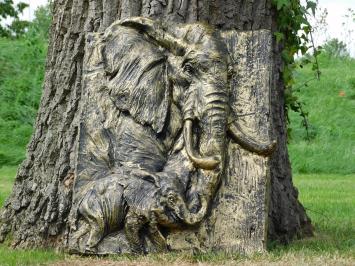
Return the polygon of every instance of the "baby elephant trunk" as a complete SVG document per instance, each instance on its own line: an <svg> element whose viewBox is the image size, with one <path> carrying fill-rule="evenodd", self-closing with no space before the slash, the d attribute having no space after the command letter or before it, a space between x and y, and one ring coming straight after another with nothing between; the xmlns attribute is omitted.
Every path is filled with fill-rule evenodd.
<svg viewBox="0 0 355 266"><path fill-rule="evenodd" d="M205 198L202 198L201 201L201 206L198 212L197 213L193 213L185 206L187 205L183 205L181 211L180 209L180 214L179 216L181 219L186 225L193 226L199 223L203 220L206 215L208 208L208 203Z"/></svg>

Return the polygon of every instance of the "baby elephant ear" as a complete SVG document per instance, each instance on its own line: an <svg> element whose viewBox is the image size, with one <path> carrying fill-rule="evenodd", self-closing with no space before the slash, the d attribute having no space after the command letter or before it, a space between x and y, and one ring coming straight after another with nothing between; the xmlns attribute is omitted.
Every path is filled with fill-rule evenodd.
<svg viewBox="0 0 355 266"><path fill-rule="evenodd" d="M130 114L138 123L151 126L156 133L160 133L164 127L168 112L170 95L167 79L166 61L166 57L156 43L146 38L143 33L126 27L116 25L114 28L109 29L109 33L106 36L106 45L104 50L105 66L109 81L107 86L111 97L116 106L122 111Z"/></svg>

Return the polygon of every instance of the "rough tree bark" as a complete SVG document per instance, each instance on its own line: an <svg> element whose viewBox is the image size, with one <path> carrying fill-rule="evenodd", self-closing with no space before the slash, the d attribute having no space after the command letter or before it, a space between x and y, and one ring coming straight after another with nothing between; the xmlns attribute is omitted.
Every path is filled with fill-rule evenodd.
<svg viewBox="0 0 355 266"><path fill-rule="evenodd" d="M19 168L12 194L6 202L1 215L0 242L5 240L6 236L12 235L12 245L16 247L51 246L61 248L68 234L67 219L71 205L74 164L74 145L78 135L79 108L82 90L81 86L85 36L87 32L103 32L114 20L134 16L143 16L181 22L203 21L222 29L252 30L265 29L275 31L275 11L271 5L271 0L121 0L62 0L54 2L53 19L51 30L43 94L34 133L27 149L27 158ZM269 238L286 242L297 236L313 233L311 223L298 199L298 193L292 182L291 170L286 143L287 137L284 104L283 84L280 73L282 66L280 46L274 40L274 62L271 107L274 135L278 142L278 147L271 160L271 203L269 215Z"/></svg>

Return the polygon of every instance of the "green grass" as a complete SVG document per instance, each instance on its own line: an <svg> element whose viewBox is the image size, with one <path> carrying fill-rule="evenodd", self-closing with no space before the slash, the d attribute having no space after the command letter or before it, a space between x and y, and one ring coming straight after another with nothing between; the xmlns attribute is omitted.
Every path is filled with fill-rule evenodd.
<svg viewBox="0 0 355 266"><path fill-rule="evenodd" d="M0 266L15 266L22 265L20 266L27 265L42 265L47 263L56 261L64 259L66 257L62 254L57 254L52 251L40 250L14 250L4 246L5 245L0 245Z"/></svg>
<svg viewBox="0 0 355 266"><path fill-rule="evenodd" d="M301 119L297 113L290 112L290 117L292 130L289 148L291 160L294 172L301 173L328 173L348 174L355 173L355 59L349 59L329 58L323 54L320 58L321 80L310 82L308 87L303 87L296 94L301 100L305 104L304 109L309 113L310 131L311 141L306 141L305 132L301 125ZM296 88L315 75L309 66L296 73L297 83Z"/></svg>
<svg viewBox="0 0 355 266"><path fill-rule="evenodd" d="M171 264L182 265L189 263L203 262L210 264L228 264L240 262L254 264L262 264L274 262L291 265L298 265L301 261L305 264L317 264L328 263L328 265L337 264L350 265L355 263L355 175L317 174L305 175L298 174L295 178L295 183L300 192L300 200L307 209L315 227L315 237L297 240L286 246L274 245L267 254L256 254L252 256L243 256L236 254L217 254L213 253L192 255L191 254L177 253L157 255L149 255L144 257L122 256L113 256L101 258L87 258L66 255L52 251L38 250L13 250L4 245L0 245L0 265L35 265L58 261L72 265L97 265L116 262L122 265L154 265L158 264L165 265ZM17 167L0 167L0 196L1 204L10 193Z"/></svg>
<svg viewBox="0 0 355 266"><path fill-rule="evenodd" d="M294 182L300 193L300 200L303 204L312 220L312 222L315 227L316 236L313 238L293 242L287 249L290 250L300 250L307 248L307 252L326 252L333 253L338 252L350 255L355 259L355 213L354 209L355 203L355 175L314 174L310 175L296 175Z"/></svg>
<svg viewBox="0 0 355 266"><path fill-rule="evenodd" d="M12 187L14 180L15 174L16 176L17 167L15 166L4 166L0 168L0 206L3 206L4 203L6 198L10 195Z"/></svg>
<svg viewBox="0 0 355 266"><path fill-rule="evenodd" d="M64 258L64 254L58 254L52 251L40 250L14 250L10 248L3 244L4 245L0 245L0 266L11 265L35 265L42 264L46 262L58 260ZM4 166L0 168L0 207L3 205L7 197L10 195L14 181L14 179L17 170L17 166Z"/></svg>

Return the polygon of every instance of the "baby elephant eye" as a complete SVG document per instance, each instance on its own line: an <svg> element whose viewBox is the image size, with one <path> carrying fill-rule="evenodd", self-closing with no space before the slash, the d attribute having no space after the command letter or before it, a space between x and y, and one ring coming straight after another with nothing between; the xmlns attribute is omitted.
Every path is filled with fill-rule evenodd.
<svg viewBox="0 0 355 266"><path fill-rule="evenodd" d="M176 200L176 199L175 195L170 194L169 196L168 194L168 200L170 203L174 203Z"/></svg>

